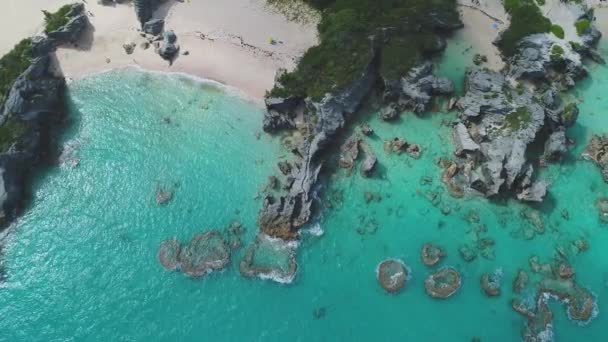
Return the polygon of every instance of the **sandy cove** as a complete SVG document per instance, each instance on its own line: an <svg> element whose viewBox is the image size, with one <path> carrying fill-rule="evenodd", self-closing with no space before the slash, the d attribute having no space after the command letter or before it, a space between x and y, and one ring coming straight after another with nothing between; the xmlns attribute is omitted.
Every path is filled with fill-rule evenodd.
<svg viewBox="0 0 608 342"><path fill-rule="evenodd" d="M94 0L85 1L91 25L77 47L60 47L56 54L57 69L68 79L78 79L89 74L111 69L133 66L155 71L180 72L203 78L214 80L235 88L254 98L262 98L267 90L272 88L276 71L281 68L292 69L301 55L310 47L317 44L316 22L298 23L286 19L284 15L266 6L265 0L191 0L182 2L170 0L155 12L154 17L166 19L165 28L173 30L178 35L178 42L181 48L179 57L171 65L156 54L153 47L144 50L140 45L144 40L138 31L139 24L131 4L121 4L114 6L101 6ZM75 0L8 0L12 17L2 24L6 32L11 32L10 37L1 37L0 52L6 53L21 39L42 32L43 17L40 11L44 9L52 11ZM138 44L133 54L127 55L122 45L131 42ZM271 38L278 42L271 44Z"/></svg>

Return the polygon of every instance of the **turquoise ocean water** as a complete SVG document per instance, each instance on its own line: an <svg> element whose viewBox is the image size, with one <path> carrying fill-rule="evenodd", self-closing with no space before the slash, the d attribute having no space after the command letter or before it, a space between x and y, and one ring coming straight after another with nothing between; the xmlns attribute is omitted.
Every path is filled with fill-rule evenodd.
<svg viewBox="0 0 608 342"><path fill-rule="evenodd" d="M261 131L262 108L215 86L179 76L126 70L95 75L70 85L69 104L73 121L62 142L72 150L67 163L43 173L37 181L33 204L5 238L4 262L8 277L0 289L0 341L332 341L347 340L468 341L477 336L483 341L518 341L525 321L510 308L512 280L518 268L528 269L528 258L533 254L548 262L559 245L567 250L573 240L585 238L591 249L572 259L578 283L596 294L600 313L584 327L569 320L562 305L553 303L555 339L559 341L605 341L607 337L608 225L600 224L594 202L608 192L597 168L577 157L592 133L608 132L608 67L591 65L591 77L578 86L572 97L582 100L580 121L569 133L578 142L563 164L542 170L552 182L550 201L534 209L511 201L495 203L479 198L453 199L444 191L434 159L452 155L448 124L456 113L431 112L420 117L407 113L395 124L382 123L373 112L362 113L358 121L370 123L377 135L367 140L378 156L381 166L375 178L367 179L340 170L332 176L324 192L333 209L324 209L314 223L324 230L323 236L304 236L298 254L299 274L291 285L241 278L237 270L242 251L238 252L227 269L201 279L189 279L182 274L166 272L158 263L156 253L160 241L174 236L184 240L212 228L223 228L237 218L247 227L246 242L255 238L257 212L261 204L256 198L268 175L276 173L275 162L284 155L277 140L255 133ZM448 255L441 265L456 267L463 275L462 289L446 301L433 300L424 293L424 279L430 270L420 262L419 250L426 241L444 246ZM399 295L387 295L377 284L374 271L379 262L388 257L402 258L412 269L412 278ZM473 53L464 41L455 38L439 63L438 72L462 83L464 68L470 64ZM457 252L462 244L475 244L475 230L481 223L488 229L480 234L496 241L491 253L466 264ZM422 159L385 154L382 142L397 136L422 145ZM499 298L486 298L479 286L480 274L500 269L503 274L503 292ZM523 210L538 212L544 223L545 232L530 239L528 222L520 216ZM158 186L175 189L174 199L164 208L155 204L155 192ZM382 200L366 203L364 192L374 192ZM564 209L569 213L568 221L561 216Z"/></svg>

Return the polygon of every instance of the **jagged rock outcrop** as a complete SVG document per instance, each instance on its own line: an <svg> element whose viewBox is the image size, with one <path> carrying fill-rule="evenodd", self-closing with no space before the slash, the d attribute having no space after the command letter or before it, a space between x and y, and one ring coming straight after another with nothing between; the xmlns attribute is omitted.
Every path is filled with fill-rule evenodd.
<svg viewBox="0 0 608 342"><path fill-rule="evenodd" d="M166 0L133 0L133 2L136 14L139 21L142 26L151 19L153 14L161 3Z"/></svg>
<svg viewBox="0 0 608 342"><path fill-rule="evenodd" d="M0 125L11 125L13 130L17 129L23 133L18 135L15 141L10 142L6 149L0 152L0 227L4 227L18 216L24 206L29 176L36 166L52 158L54 145L52 141L54 130L64 118L63 97L65 82L63 78L55 76L51 71L51 59L49 55L59 45L76 41L85 29L88 23L82 4L75 4L67 15L71 18L66 25L50 33L48 37L32 37L32 63L15 81L0 108Z"/></svg>
<svg viewBox="0 0 608 342"><path fill-rule="evenodd" d="M293 181L289 187L288 193L278 198L271 196L266 196L258 221L262 232L270 236L286 239L296 239L298 229L308 222L312 213L313 190L324 162L323 154L334 137L344 126L348 116L357 110L374 85L378 74L374 58L362 73L360 77L348 87L336 95L326 95L318 104L307 99L307 109L314 114L316 123L312 128L312 132L298 147L296 153L299 157L293 168L290 176ZM269 108L269 112L277 112L285 101L278 101ZM270 124L266 125L266 122L277 122L273 120L265 120L265 128L271 128ZM290 103L286 108L292 108Z"/></svg>
<svg viewBox="0 0 608 342"><path fill-rule="evenodd" d="M442 96L450 96L454 91L454 86L450 79L433 76L433 64L430 62L425 62L411 69L406 76L403 77L398 84L399 88L399 104L403 107L411 110L417 113L428 111L431 101L433 96L441 95ZM387 92L394 92L397 90L388 88Z"/></svg>
<svg viewBox="0 0 608 342"><path fill-rule="evenodd" d="M85 12L85 7L83 3L77 3L72 5L72 7L66 15L69 19L67 23L56 30L48 33L47 36L49 41L54 44L59 45L57 44L73 43L77 42L81 35L88 26L89 24L88 18Z"/></svg>
<svg viewBox="0 0 608 342"><path fill-rule="evenodd" d="M456 105L461 110L460 121L454 126L455 154L463 159L459 168L461 175L460 179L466 187L488 196L496 195L502 191L513 191L517 193L527 193L533 188L535 194L540 194L541 185L530 181L528 174L533 169L526 159L526 149L534 140L545 124L545 111L535 97L533 92L526 88L513 89L506 81L502 74L484 69L472 69L467 71L465 85L466 92ZM522 194L521 199L532 199L533 197Z"/></svg>

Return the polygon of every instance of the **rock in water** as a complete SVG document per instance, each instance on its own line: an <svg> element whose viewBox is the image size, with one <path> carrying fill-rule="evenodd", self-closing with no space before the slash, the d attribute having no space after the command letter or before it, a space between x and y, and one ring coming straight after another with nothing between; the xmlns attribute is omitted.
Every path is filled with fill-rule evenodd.
<svg viewBox="0 0 608 342"><path fill-rule="evenodd" d="M454 268L446 267L428 276L425 281L425 287L427 294L434 298L445 299L457 292L461 285L461 276Z"/></svg>
<svg viewBox="0 0 608 342"><path fill-rule="evenodd" d="M296 276L297 266L295 255L297 243L292 241L286 241L268 236L264 234L259 234L247 250L245 255L240 264L240 271L241 275L248 278L255 277L263 279L268 279L282 283L291 283Z"/></svg>
<svg viewBox="0 0 608 342"><path fill-rule="evenodd" d="M430 243L427 243L423 245L421 252L421 258L423 263L427 266L433 266L439 263L443 257L447 256L446 255L443 249Z"/></svg>
<svg viewBox="0 0 608 342"><path fill-rule="evenodd" d="M183 272L192 277L201 277L215 270L223 269L229 263L230 257L230 249L226 244L221 235L218 231L213 230L205 233L196 235L191 241L189 245L183 247L179 254L179 260L181 264L181 268Z"/></svg>
<svg viewBox="0 0 608 342"><path fill-rule="evenodd" d="M389 293L398 293L404 286L409 277L409 271L405 265L401 260L389 259L384 261L378 266L377 271L377 278L379 282L383 289Z"/></svg>
<svg viewBox="0 0 608 342"><path fill-rule="evenodd" d="M161 264L164 268L170 271L177 270L180 266L180 261L179 257L181 248L181 245L178 240L174 239L170 239L162 242L158 250L158 257Z"/></svg>

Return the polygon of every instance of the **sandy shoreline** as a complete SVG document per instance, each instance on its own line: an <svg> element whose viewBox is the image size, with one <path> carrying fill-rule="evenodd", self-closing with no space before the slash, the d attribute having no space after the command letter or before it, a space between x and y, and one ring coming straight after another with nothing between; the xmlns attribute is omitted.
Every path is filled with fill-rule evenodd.
<svg viewBox="0 0 608 342"><path fill-rule="evenodd" d="M56 54L57 67L68 79L78 79L90 74L112 69L136 66L149 70L190 74L197 77L213 80L241 90L249 96L259 99L273 86L275 73L280 68L293 69L298 58L310 47L317 44L316 22L300 23L289 21L283 15L267 7L265 0L192 0L184 2L169 0L154 16L166 19L166 28L176 32L182 53L172 65L160 58L151 47L146 50L139 46L144 40L136 29L140 28L131 4L123 4L110 7L98 5L96 0L88 0L85 5L90 13L91 28L77 47L60 47ZM500 0L487 0L475 3L471 0L458 0L459 10L465 27L456 33L471 43L476 51L488 57L487 67L499 71L504 65L497 48L492 43L509 24L509 19ZM11 17L0 22L0 29L11 34L0 37L0 54L6 53L21 39L41 32L43 19L41 9L54 10L75 0L6 0ZM608 6L597 0L587 0L588 5L596 8L597 27L608 39ZM138 45L132 55L126 54L122 44L133 42ZM281 43L270 44L271 38Z"/></svg>
<svg viewBox="0 0 608 342"><path fill-rule="evenodd" d="M56 69L69 79L78 79L90 74L110 69L137 66L147 70L190 74L197 77L216 81L241 90L249 96L260 99L273 86L276 71L281 68L292 69L297 59L310 47L317 44L316 22L300 23L289 21L281 14L266 7L265 0L192 0L184 2L169 0L153 16L166 19L166 29L171 29L177 34L181 53L171 66L154 52L154 48L143 49L140 44L146 40L138 33L139 24L131 4L121 4L114 6L101 6L94 0L89 0L85 3L91 25L77 47L68 46L58 48L56 55ZM6 53L21 39L41 32L43 19L41 9L54 10L75 0L10 0L9 6L14 16L2 24L8 32L18 32L8 37L3 37L0 43L0 52ZM131 42L137 43L134 53L128 56L122 45ZM281 43L271 44L271 38Z"/></svg>

